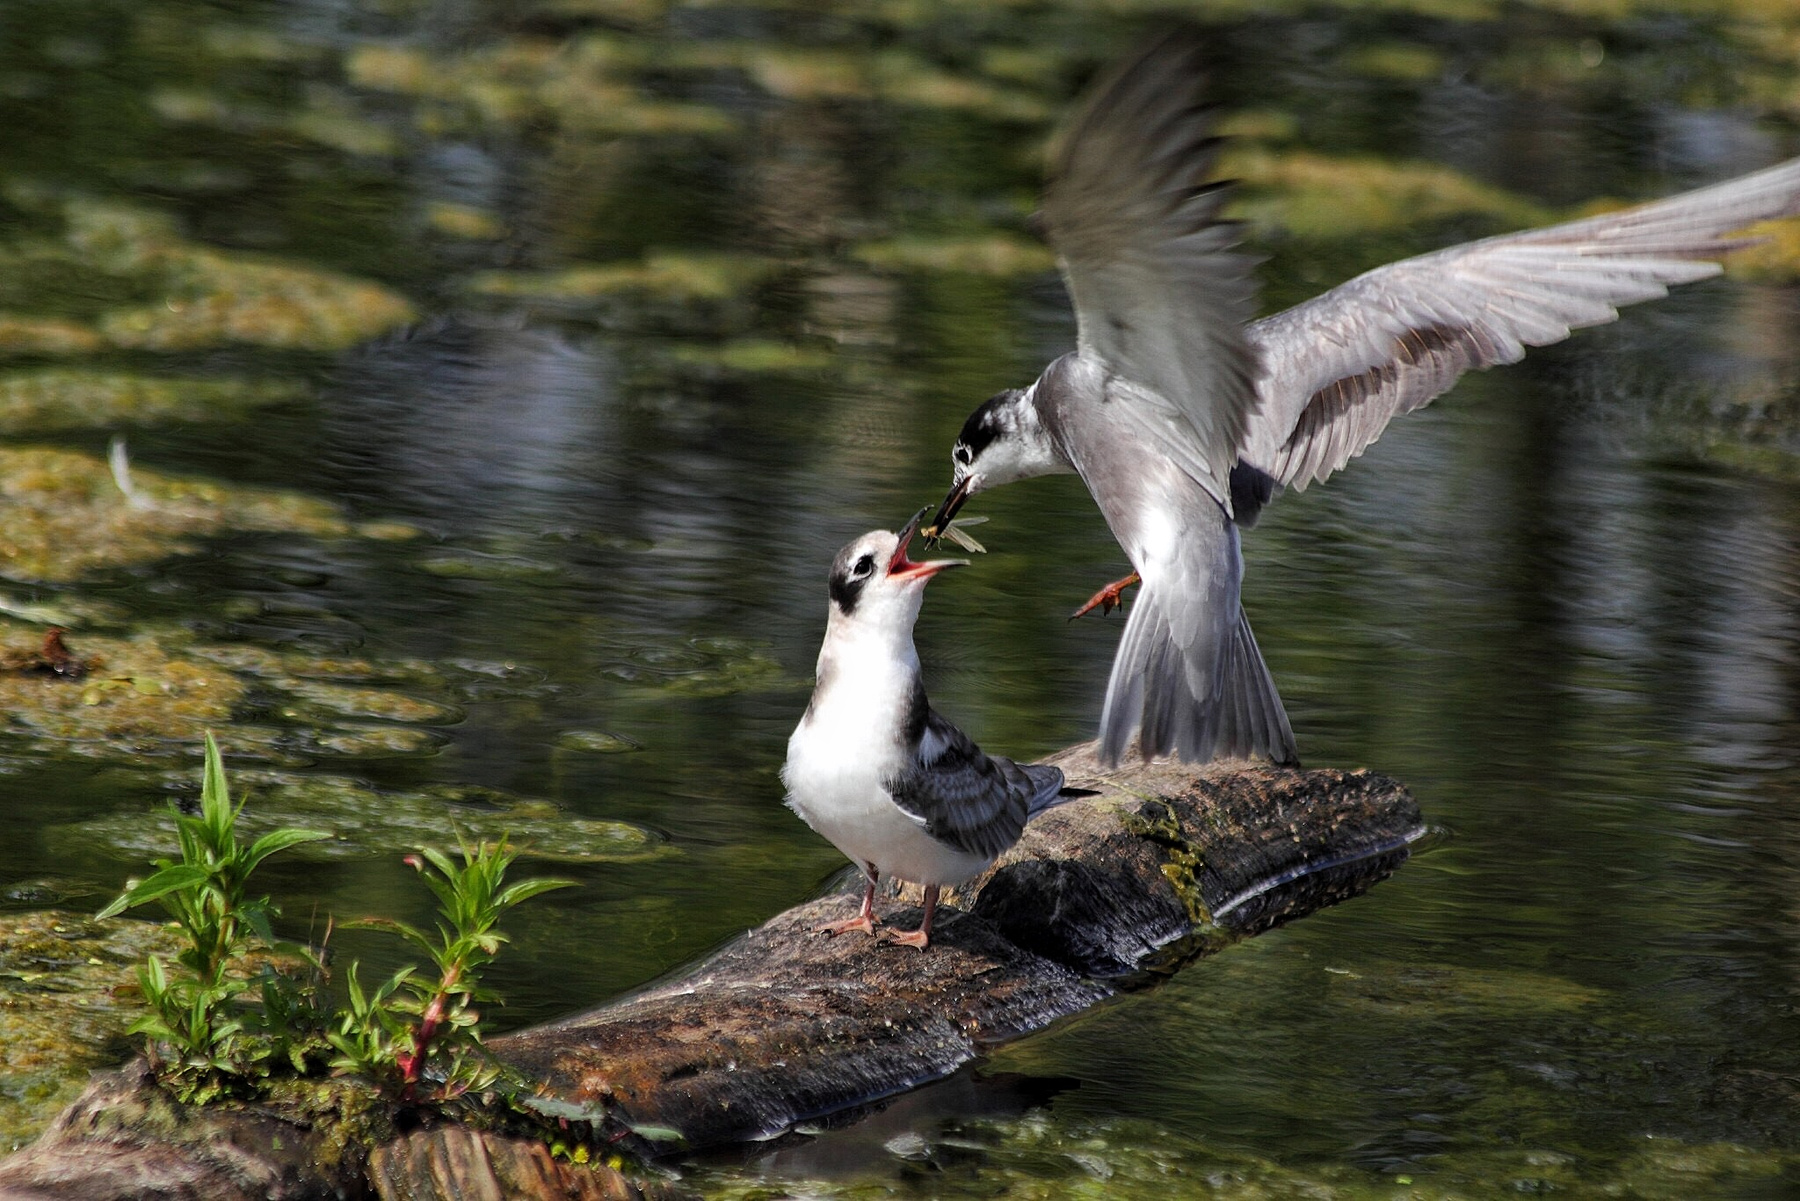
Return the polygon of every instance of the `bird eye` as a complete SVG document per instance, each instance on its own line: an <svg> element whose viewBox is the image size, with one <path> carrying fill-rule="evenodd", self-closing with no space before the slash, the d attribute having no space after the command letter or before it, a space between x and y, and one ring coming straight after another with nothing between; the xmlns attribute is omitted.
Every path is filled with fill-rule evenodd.
<svg viewBox="0 0 1800 1201"><path fill-rule="evenodd" d="M854 578L860 578L868 575L872 572L874 565L873 555L865 554L854 563L852 574Z"/></svg>
<svg viewBox="0 0 1800 1201"><path fill-rule="evenodd" d="M967 444L958 443L953 450L953 459L958 463L965 466L970 465L973 459L973 452Z"/></svg>

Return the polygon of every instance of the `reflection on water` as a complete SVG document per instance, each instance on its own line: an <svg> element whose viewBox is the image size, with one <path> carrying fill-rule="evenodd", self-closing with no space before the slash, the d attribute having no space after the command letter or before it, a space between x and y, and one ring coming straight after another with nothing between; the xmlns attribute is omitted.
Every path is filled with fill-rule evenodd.
<svg viewBox="0 0 1800 1201"><path fill-rule="evenodd" d="M241 764L353 780L345 795L413 823L492 793L554 829L558 817L647 828L665 852L554 868L583 885L525 907L496 974L503 1026L553 1017L641 984L818 889L842 861L782 808L776 770L809 686L833 550L941 495L949 441L972 405L1068 346L1067 306L1027 233L1045 119L1134 28L1109 7L576 4L343 6L57 1L0 13L1 382L50 366L102 372L110 396L166 398L165 380L230 384L130 418L76 412L0 418L7 445L50 444L100 456L118 419L143 469L296 490L343 506L341 534L225 533L196 554L55 586L8 580L5 608L74 614L72 639L139 635L241 678ZM1329 485L1281 498L1246 540L1246 602L1310 763L1376 767L1413 785L1444 839L1370 897L1270 935L996 1057L1006 1083L964 1078L817 1145L695 1167L709 1189L862 1176L908 1195L1362 1194L1400 1177L1471 1192L1612 1186L1645 1195L1778 1194L1800 1162L1795 962L1800 962L1800 471L1791 287L1706 283L1459 389L1398 427ZM1798 147L1753 108L1797 93L1781 46L1795 18L1582 17L1374 6L1214 17L1212 55L1235 120L1269 304L1290 303L1371 264L1606 194L1647 195L1762 164ZM1034 756L1091 735L1119 621L1063 619L1124 561L1077 483L1056 478L982 498L990 555L934 588L918 634L935 703L994 749ZM95 907L138 862L116 841L71 850L70 830L118 830L187 788L192 745L133 734L135 754L63 742L19 721L0 726L0 884L11 907ZM424 899L394 855L368 850L269 870L295 933L333 913L423 917ZM338 948L385 972L392 948L352 932ZM328 336L352 316L383 332L346 352ZM1418 214L1393 199L1428 179ZM187 312L172 345L157 310Z"/></svg>

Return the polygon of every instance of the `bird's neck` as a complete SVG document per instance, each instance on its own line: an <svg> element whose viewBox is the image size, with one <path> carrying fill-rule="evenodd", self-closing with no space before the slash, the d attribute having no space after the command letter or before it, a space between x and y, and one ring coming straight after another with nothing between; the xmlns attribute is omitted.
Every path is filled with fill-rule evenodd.
<svg viewBox="0 0 1800 1201"><path fill-rule="evenodd" d="M1074 469L1055 436L1055 410L1045 408L1049 397L1044 388L1047 375L1022 392L1001 418L1006 435L991 445L982 457L984 487L993 487L1043 475L1066 473Z"/></svg>
<svg viewBox="0 0 1800 1201"><path fill-rule="evenodd" d="M910 627L843 620L834 612L818 659L815 694L807 716L811 722L846 723L845 737L866 737L873 732L903 729L919 691L920 666Z"/></svg>

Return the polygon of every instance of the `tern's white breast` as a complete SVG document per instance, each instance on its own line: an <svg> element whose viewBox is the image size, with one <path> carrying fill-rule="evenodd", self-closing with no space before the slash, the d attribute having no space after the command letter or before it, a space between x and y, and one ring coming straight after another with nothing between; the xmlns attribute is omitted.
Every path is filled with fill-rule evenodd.
<svg viewBox="0 0 1800 1201"><path fill-rule="evenodd" d="M808 712L791 737L782 776L788 791L788 803L809 825L860 866L872 866L882 875L924 884L956 884L981 872L990 860L958 850L931 837L923 823L898 808L882 782L905 768L914 752L902 740L918 665L914 657L844 639L828 648L830 663L821 662L821 681Z"/></svg>

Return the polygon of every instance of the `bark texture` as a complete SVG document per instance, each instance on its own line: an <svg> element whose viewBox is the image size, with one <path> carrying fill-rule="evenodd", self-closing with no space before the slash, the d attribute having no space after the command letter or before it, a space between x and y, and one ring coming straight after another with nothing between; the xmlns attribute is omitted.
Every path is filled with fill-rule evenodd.
<svg viewBox="0 0 1800 1201"><path fill-rule="evenodd" d="M498 1055L542 1083L552 1111L570 1117L612 1106L627 1122L676 1132L689 1148L768 1137L803 1123L846 1113L951 1073L991 1045L1021 1036L1226 944L1357 894L1392 872L1424 829L1416 804L1399 784L1375 773L1225 765L1134 764L1107 772L1084 745L1054 757L1073 785L1096 793L1042 815L987 874L947 897L927 952L856 934L822 937L817 926L853 914L860 886L781 914L677 978L591 1012L494 1041ZM910 928L920 919L915 888L876 912L892 924Z"/></svg>

